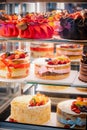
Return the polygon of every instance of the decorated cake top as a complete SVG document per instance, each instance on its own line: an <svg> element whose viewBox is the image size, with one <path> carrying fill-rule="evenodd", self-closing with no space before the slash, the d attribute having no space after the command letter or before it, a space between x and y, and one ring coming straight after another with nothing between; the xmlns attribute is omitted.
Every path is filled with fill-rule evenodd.
<svg viewBox="0 0 87 130"><path fill-rule="evenodd" d="M60 65L58 66L62 65L62 66L66 64L69 64L70 63L70 59L66 56L62 55L63 56L59 56L51 58L38 58L34 60L34 64L44 65L43 66L45 65L50 66L56 66Z"/></svg>
<svg viewBox="0 0 87 130"><path fill-rule="evenodd" d="M45 105L48 101L49 100L47 96L43 95L44 94L37 93L37 94L33 96L29 102L29 107L40 106Z"/></svg>
<svg viewBox="0 0 87 130"><path fill-rule="evenodd" d="M70 59L67 57L63 55L61 56L59 56L55 58L50 59L52 58L46 59L47 64L50 65L61 65L65 64L70 63Z"/></svg>
<svg viewBox="0 0 87 130"><path fill-rule="evenodd" d="M26 62L29 63L29 57L28 53L23 51L24 50L15 50L14 52L10 52L2 53L0 56L0 66L3 67L7 67L5 66L9 67L20 68L23 67L21 68L25 67L25 64ZM27 63L26 66L27 68Z"/></svg>
<svg viewBox="0 0 87 130"><path fill-rule="evenodd" d="M87 53L85 54L83 54L82 57L81 62L85 64L87 64Z"/></svg>
<svg viewBox="0 0 87 130"><path fill-rule="evenodd" d="M14 60L26 58L28 55L28 53L23 51L24 50L16 50L13 52L7 52L0 55L0 58L4 60L6 59L9 60Z"/></svg>
<svg viewBox="0 0 87 130"><path fill-rule="evenodd" d="M87 112L87 98L77 97L77 99L76 100L72 102L71 109L73 111L78 114L80 114L82 112Z"/></svg>
<svg viewBox="0 0 87 130"><path fill-rule="evenodd" d="M66 39L79 40L87 40L87 29L86 31L87 25L87 9L83 9L85 10L75 12L67 15L63 15L61 19L60 20L60 25L61 29L59 31L61 37Z"/></svg>

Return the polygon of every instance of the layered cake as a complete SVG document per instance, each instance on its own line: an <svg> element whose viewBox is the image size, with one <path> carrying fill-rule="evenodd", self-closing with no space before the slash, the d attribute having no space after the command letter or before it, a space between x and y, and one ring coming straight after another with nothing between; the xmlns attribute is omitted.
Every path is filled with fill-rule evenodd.
<svg viewBox="0 0 87 130"><path fill-rule="evenodd" d="M29 57L28 53L22 50L15 50L14 52L10 52L2 53L0 55L0 77L5 78L10 78L8 79L13 78L22 78L28 76L29 72L29 65L30 67Z"/></svg>
<svg viewBox="0 0 87 130"><path fill-rule="evenodd" d="M56 47L56 51L57 55L64 55L68 56L71 60L74 60L79 59L77 60L81 59L83 50L83 46L82 45L74 44L64 44L60 45L57 45Z"/></svg>
<svg viewBox="0 0 87 130"><path fill-rule="evenodd" d="M20 96L15 98L14 98L12 102L11 103L11 112L10 121L15 122L24 123L33 124L37 124L39 125L45 123L50 119L51 109L51 103L50 99L46 96L41 94L37 94L33 96L29 95Z"/></svg>
<svg viewBox="0 0 87 130"><path fill-rule="evenodd" d="M47 43L38 43L40 44L35 43L31 43L30 46L30 53L32 58L45 57L53 57L54 52L54 48L53 44Z"/></svg>
<svg viewBox="0 0 87 130"><path fill-rule="evenodd" d="M79 79L84 82L87 82L87 54L83 54L82 57L80 64L80 70L79 75Z"/></svg>
<svg viewBox="0 0 87 130"><path fill-rule="evenodd" d="M75 100L73 99L60 102L59 104L58 102L57 109L57 121L61 123L65 124L65 127L74 128L75 126L79 126L81 127L86 125L87 108L87 98L83 98L79 97Z"/></svg>
<svg viewBox="0 0 87 130"><path fill-rule="evenodd" d="M69 76L70 72L70 61L68 57L64 56L58 56L60 57L52 58L47 58L49 59L45 58L38 58L34 61L35 69L35 73L36 77L43 79L49 80L47 79L54 80L63 79Z"/></svg>
<svg viewBox="0 0 87 130"><path fill-rule="evenodd" d="M77 40L87 40L87 9L83 9L85 10L74 12L74 13L62 15L62 17L60 19L60 25L59 34L62 38L66 39Z"/></svg>

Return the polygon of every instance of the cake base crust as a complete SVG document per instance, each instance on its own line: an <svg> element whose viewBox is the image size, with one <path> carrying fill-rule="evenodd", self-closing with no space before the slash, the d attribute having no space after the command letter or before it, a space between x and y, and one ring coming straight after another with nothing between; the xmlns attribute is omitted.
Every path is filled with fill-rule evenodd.
<svg viewBox="0 0 87 130"><path fill-rule="evenodd" d="M47 76L49 75L42 76L36 73L35 72L36 77L41 78L39 79L52 80L59 80L67 78L69 76L69 72L68 74L63 74L59 75L61 74L58 75L58 74L54 76L51 75Z"/></svg>

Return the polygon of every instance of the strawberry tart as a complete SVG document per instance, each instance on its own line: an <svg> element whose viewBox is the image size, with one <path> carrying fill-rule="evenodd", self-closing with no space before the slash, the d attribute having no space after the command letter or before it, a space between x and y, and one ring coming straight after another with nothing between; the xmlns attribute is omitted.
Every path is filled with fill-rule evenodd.
<svg viewBox="0 0 87 130"><path fill-rule="evenodd" d="M28 76L29 72L29 68L30 64L29 61L29 57L28 53L23 51L24 50L15 50L14 52L10 52L2 53L0 55L0 77L5 78L10 78L8 79L13 78L22 78Z"/></svg>
<svg viewBox="0 0 87 130"><path fill-rule="evenodd" d="M60 102L59 104L58 102L57 109L57 121L62 123L66 125L63 127L70 128L74 128L75 126L82 127L86 125L87 108L87 98L76 97L78 98L74 100L75 99L72 99Z"/></svg>
<svg viewBox="0 0 87 130"><path fill-rule="evenodd" d="M35 69L35 73L36 77L43 79L45 79L50 80L48 79L53 80L63 79L69 76L70 72L70 61L68 57L64 56L58 56L60 57L52 58L47 58L49 59L45 58L38 58L34 61Z"/></svg>
<svg viewBox="0 0 87 130"><path fill-rule="evenodd" d="M51 42L51 44L49 43L31 43L30 46L30 53L32 58L45 57L53 57L54 51L54 46Z"/></svg>
<svg viewBox="0 0 87 130"><path fill-rule="evenodd" d="M14 98L11 103L11 110L10 121L13 122L25 123L30 124L36 124L40 125L47 122L50 118L51 112L51 103L50 99L46 96L42 94L39 93L33 96L31 95L25 95Z"/></svg>
<svg viewBox="0 0 87 130"><path fill-rule="evenodd" d="M74 44L63 44L61 45L57 45L56 47L56 51L57 55L62 55L62 54L67 56L72 60L76 60L76 59L80 60L82 56L83 48L83 46L82 45Z"/></svg>

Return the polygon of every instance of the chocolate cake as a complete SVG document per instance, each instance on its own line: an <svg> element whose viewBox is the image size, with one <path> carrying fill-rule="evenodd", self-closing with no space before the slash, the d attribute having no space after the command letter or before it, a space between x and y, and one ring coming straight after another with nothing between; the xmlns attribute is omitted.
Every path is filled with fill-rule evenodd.
<svg viewBox="0 0 87 130"><path fill-rule="evenodd" d="M83 82L87 82L87 53L85 54L83 54L82 57L80 64L80 68L79 79L83 81Z"/></svg>
<svg viewBox="0 0 87 130"><path fill-rule="evenodd" d="M60 28L62 29L59 30L59 34L62 38L66 39L77 40L87 40L87 9L84 9L84 10L72 13L73 14L64 15L61 17L60 22Z"/></svg>

